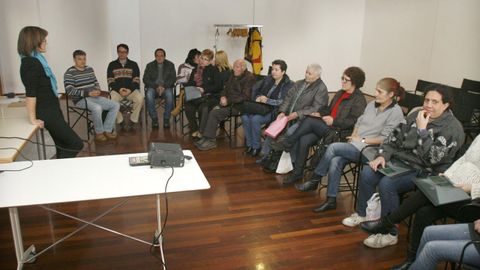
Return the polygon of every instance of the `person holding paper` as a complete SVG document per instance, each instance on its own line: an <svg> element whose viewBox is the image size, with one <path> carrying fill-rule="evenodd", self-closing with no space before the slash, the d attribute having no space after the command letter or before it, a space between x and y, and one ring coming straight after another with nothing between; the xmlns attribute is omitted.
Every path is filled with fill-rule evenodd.
<svg viewBox="0 0 480 270"><path fill-rule="evenodd" d="M379 145L391 132L399 123L405 123L404 116L401 107L397 104L396 100L401 98L405 93L405 91L398 81L392 78L383 78L377 84L375 90L375 99L368 104L363 113L358 119L354 127L352 134L348 137L348 142L338 142L329 144L322 158L316 167L313 174L309 180L303 183L294 186L300 191L312 191L317 189L320 182L323 177L328 175L327 200L321 205L313 210L315 212L322 212L336 208L336 199L344 167L349 163L353 162L356 163L362 157L363 163L368 161L366 153L360 158L362 149L368 145ZM368 148L364 151L374 150L374 148Z"/></svg>
<svg viewBox="0 0 480 270"><path fill-rule="evenodd" d="M292 184L299 180L303 179L303 173L310 147L323 138L335 128L342 130L351 129L364 110L366 105L366 100L360 88L363 86L365 79L365 74L363 70L358 67L349 67L343 73L341 79L342 89L337 92L328 106L323 106L314 111L309 113L309 117L302 121L298 129L283 141L284 150L291 153L294 168L291 174L284 179L283 184L287 185ZM347 134L351 134L349 130Z"/></svg>
<svg viewBox="0 0 480 270"><path fill-rule="evenodd" d="M413 190L415 185L412 179L418 176L443 173L453 162L456 154L464 142L465 137L461 123L455 117L449 108L453 103L453 97L448 88L437 85L430 87L426 90L422 109L407 116L405 124L399 124L385 140L379 149L375 159L369 162L369 166L364 166L359 179L358 201L355 213L344 219L342 223L347 226L354 227L365 220L367 201L378 189L380 195L382 210L380 215L384 216L398 208L399 204L399 194ZM372 235L363 242L370 247L379 248L396 244L398 240L398 230L394 227L386 233ZM410 172L391 178L382 174L378 169L392 159L398 159L413 168Z"/></svg>
<svg viewBox="0 0 480 270"><path fill-rule="evenodd" d="M394 267L391 269L408 269L423 249L419 249L422 234L425 228L441 218L449 217L457 220L461 217L460 209L465 205L471 203L471 201L458 202L436 206L433 205L421 190L417 190L402 202L399 208L384 216L380 220L362 223L361 228L365 231L372 234L384 234L389 232L398 223L414 214L413 225L410 235L410 239L407 251L407 258L402 264ZM471 195L472 200L480 200L480 154L480 136L477 136L463 156L457 160L442 174L458 187Z"/></svg>
<svg viewBox="0 0 480 270"><path fill-rule="evenodd" d="M305 119L307 115L317 111L328 104L328 92L327 87L321 78L322 68L319 64L313 63L307 66L304 79L297 81L287 92L283 101L278 108L278 114L276 119L287 118L288 122L287 129L285 132L286 135L292 134L298 126L298 121ZM262 146L262 158L256 162L263 165L266 160L274 142L274 141L271 137L267 137Z"/></svg>

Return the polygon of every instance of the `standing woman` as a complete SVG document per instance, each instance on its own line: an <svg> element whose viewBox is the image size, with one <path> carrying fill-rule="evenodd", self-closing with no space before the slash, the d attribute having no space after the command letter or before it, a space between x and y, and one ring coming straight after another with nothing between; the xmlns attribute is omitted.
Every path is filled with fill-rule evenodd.
<svg viewBox="0 0 480 270"><path fill-rule="evenodd" d="M57 153L56 158L68 158L75 157L83 147L83 142L79 137L69 126L65 121L59 104L56 78L42 53L46 53L46 39L48 32L40 27L32 26L27 26L22 29L19 34L17 49L21 59L20 75L26 90L26 105L29 119L32 124L48 130L55 143Z"/></svg>

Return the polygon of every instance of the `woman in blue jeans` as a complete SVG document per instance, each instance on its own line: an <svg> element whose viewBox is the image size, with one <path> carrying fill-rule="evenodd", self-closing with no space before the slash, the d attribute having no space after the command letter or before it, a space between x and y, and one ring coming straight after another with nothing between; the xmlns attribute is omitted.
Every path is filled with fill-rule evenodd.
<svg viewBox="0 0 480 270"><path fill-rule="evenodd" d="M255 114L245 114L241 116L246 142L246 149L245 153L250 155L253 157L257 156L260 152L261 148L261 127L266 124L272 121L275 108L281 104L286 93L293 85L288 76L286 75L287 65L284 60L276 60L272 62L272 68L271 75L267 76L259 85L259 89L252 89L253 93L252 94L253 99L257 102L272 106L272 112L265 115Z"/></svg>
<svg viewBox="0 0 480 270"><path fill-rule="evenodd" d="M351 135L348 139L348 143L341 142L330 144L327 148L325 153L317 166L310 180L304 183L295 185L299 191L309 191L316 190L322 178L328 174L327 199L323 204L312 210L315 212L322 212L336 208L336 199L343 170L348 163L359 161L361 150L368 145L378 145L385 139L398 124L405 122L401 107L397 103L397 98L402 98L405 92L404 89L396 79L390 78L383 78L377 84L375 90L375 99L368 104L363 113L358 119ZM362 158L364 162L368 161L364 154Z"/></svg>
<svg viewBox="0 0 480 270"><path fill-rule="evenodd" d="M438 263L443 262L459 262L463 248L470 242L473 240L478 240L480 237L480 218L472 224L459 224L437 225L430 226L425 229L421 239L420 246L417 252L415 261L410 265L409 270L423 270L436 269ZM462 262L470 266L480 267L480 246L472 244L469 244L465 249L463 260Z"/></svg>
<svg viewBox="0 0 480 270"><path fill-rule="evenodd" d="M453 102L453 97L448 88L440 85L436 85L428 88L425 93L423 107L422 109L407 116L406 124L399 124L382 144L375 159L369 162L369 166L365 166L360 175L358 202L356 212L342 221L344 225L352 227L357 225L366 220L366 213L367 201L376 191L378 186L381 203L381 215L384 216L398 208L399 204L399 194L412 190L414 186L412 179L418 175L437 174L442 173L453 163L456 153L465 140L462 126L449 109ZM382 248L386 246L396 244L398 240L396 227L392 227L388 234L373 234L364 241L365 245L374 248ZM392 159L399 160L409 164L413 170L409 173L391 178L382 174L378 169L385 166L386 162Z"/></svg>

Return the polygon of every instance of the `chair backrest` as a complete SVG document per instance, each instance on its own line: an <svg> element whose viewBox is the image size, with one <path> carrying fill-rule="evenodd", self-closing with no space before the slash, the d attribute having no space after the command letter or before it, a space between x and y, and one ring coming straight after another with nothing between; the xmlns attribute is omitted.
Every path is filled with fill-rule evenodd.
<svg viewBox="0 0 480 270"><path fill-rule="evenodd" d="M476 81L464 78L462 82L462 84L461 88L470 92L472 92L480 94L480 81Z"/></svg>
<svg viewBox="0 0 480 270"><path fill-rule="evenodd" d="M474 110L478 105L480 101L480 95L469 92L458 88L450 87L453 94L455 103L453 107L452 106L452 111L457 119L463 124L471 122L473 115Z"/></svg>
<svg viewBox="0 0 480 270"><path fill-rule="evenodd" d="M420 93L418 92L424 93L427 88L434 85L438 85L439 83L432 82L428 81L422 80L419 79L415 88L415 93Z"/></svg>
<svg viewBox="0 0 480 270"><path fill-rule="evenodd" d="M405 92L405 96L399 103L400 106L406 108L407 110L406 114L408 114L411 110L415 108L423 105L423 97L414 93Z"/></svg>

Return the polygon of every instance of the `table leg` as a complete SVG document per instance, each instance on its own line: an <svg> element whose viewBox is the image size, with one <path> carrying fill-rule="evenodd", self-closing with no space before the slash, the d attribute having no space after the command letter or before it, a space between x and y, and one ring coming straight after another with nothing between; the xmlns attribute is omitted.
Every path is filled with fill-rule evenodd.
<svg viewBox="0 0 480 270"><path fill-rule="evenodd" d="M160 199L160 195L158 193L156 196L157 217L157 229L155 235L155 239L159 238L158 239L158 243L160 251L163 264L163 269L166 270L166 263L163 250L163 236L159 234L162 233L161 211Z"/></svg>
<svg viewBox="0 0 480 270"><path fill-rule="evenodd" d="M40 144L41 144L41 142L39 134L40 132L38 128L36 132L35 131L35 135L37 150L38 156L38 160L42 160Z"/></svg>
<svg viewBox="0 0 480 270"><path fill-rule="evenodd" d="M32 244L27 250L23 251L23 241L21 231L20 223L19 219L18 210L15 206L14 208L9 208L10 220L12 229L12 233L14 242L15 250L17 261L17 270L23 269L23 263L34 263L34 258L31 257L35 255L35 248Z"/></svg>
<svg viewBox="0 0 480 270"><path fill-rule="evenodd" d="M45 160L47 159L46 152L45 140L44 129L41 129L40 131L41 135L41 139L43 151L43 156Z"/></svg>

